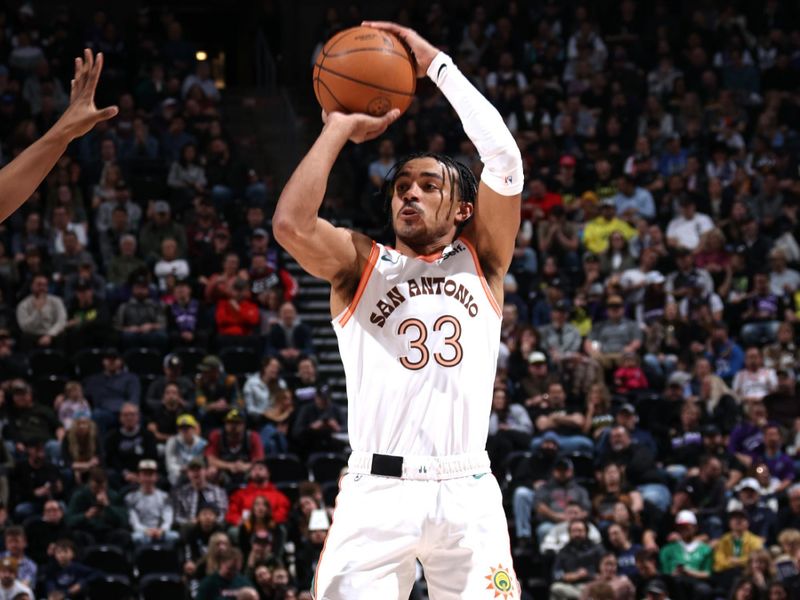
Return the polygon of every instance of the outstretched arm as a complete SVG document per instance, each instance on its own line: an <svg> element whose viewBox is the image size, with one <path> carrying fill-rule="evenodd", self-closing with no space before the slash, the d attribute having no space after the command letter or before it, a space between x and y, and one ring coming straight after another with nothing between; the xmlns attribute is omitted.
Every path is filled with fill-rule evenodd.
<svg viewBox="0 0 800 600"><path fill-rule="evenodd" d="M400 114L396 109L381 117L374 117L364 114L345 114L336 112L323 116L325 124L320 135L311 149L301 162L282 191L273 219L273 233L275 238L295 259L309 273L333 283L335 294L339 283L358 278L371 248L371 241L364 235L342 228L335 227L329 222L318 217L318 212L323 200L329 174L338 155L348 140L358 143L378 137ZM350 298L344 298L342 307L332 306L332 310L335 314L349 302Z"/></svg>
<svg viewBox="0 0 800 600"><path fill-rule="evenodd" d="M103 64L103 56L99 53L95 59L91 51L86 48L83 58L75 58L75 73L71 89L70 104L59 120L38 140L32 144L0 171L0 222L3 221L28 199L56 163L72 140L83 135L93 128L96 123L114 117L119 110L113 106L98 110L94 103L94 95Z"/></svg>
<svg viewBox="0 0 800 600"><path fill-rule="evenodd" d="M514 139L498 111L480 93L458 69L448 55L440 51L414 31L393 23L368 21L362 24L394 33L410 47L416 59L418 77L429 76L448 100L459 117L465 132L477 149L484 165L474 215L463 235L471 240L475 246L492 290L499 300L502 296L502 278L512 261L515 239L520 223L521 192L523 188L523 173L521 155Z"/></svg>

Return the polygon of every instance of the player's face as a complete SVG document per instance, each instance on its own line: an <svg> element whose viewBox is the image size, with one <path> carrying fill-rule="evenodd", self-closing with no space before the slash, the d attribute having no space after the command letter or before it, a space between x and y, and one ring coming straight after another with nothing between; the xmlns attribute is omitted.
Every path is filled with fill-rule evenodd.
<svg viewBox="0 0 800 600"><path fill-rule="evenodd" d="M453 190L451 186L451 174L448 168L434 158L427 157L411 160L402 167L395 182L391 207L393 227L398 238L412 246L426 246L441 240L451 241L454 235L457 225L467 219L472 213L472 205L459 200L458 189Z"/></svg>

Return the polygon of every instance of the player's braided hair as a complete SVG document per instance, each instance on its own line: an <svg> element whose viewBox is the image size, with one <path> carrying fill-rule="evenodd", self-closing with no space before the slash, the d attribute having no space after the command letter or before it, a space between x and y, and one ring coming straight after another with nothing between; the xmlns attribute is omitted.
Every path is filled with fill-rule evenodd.
<svg viewBox="0 0 800 600"><path fill-rule="evenodd" d="M393 166L387 174L381 187L380 193L384 200L384 210L388 227L392 228L391 202L394 192L394 188L399 174L408 162L422 158L432 158L444 165L450 180L450 201L454 202L457 189L459 200L474 204L477 198L478 182L476 177L469 167L447 155L434 152L419 152L405 155ZM464 226L466 222L459 227L459 232Z"/></svg>

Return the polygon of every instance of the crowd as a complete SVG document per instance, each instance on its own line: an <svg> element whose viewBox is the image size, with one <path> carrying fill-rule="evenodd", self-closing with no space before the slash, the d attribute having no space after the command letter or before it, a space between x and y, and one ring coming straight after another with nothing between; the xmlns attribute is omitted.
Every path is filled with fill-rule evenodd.
<svg viewBox="0 0 800 600"><path fill-rule="evenodd" d="M800 419L796 334L800 317L799 229L800 15L792 2L604 2L587 4L536 2L404 4L394 16L446 50L501 112L524 154L526 178L522 222L505 288L501 349L487 450L504 489L518 576L529 597L777 600L800 596ZM231 595L244 599L308 598L347 445L346 416L317 372L313 334L292 302L301 291L271 239L269 221L276 194L267 178L251 169L226 129L219 88L180 19L168 11L141 10L132 22L120 23L101 10L81 17L66 10L44 13L27 3L0 13L0 156L7 162L47 129L67 105L72 56L85 44L107 59L97 104L118 104L121 114L73 144L29 202L0 227L0 462L1 596L15 600L103 595L188 593L201 600ZM481 164L443 97L422 81L410 109L379 142L346 149L346 194L333 187L321 211L328 219L369 229L385 224L377 193L395 158L412 150L446 151L477 170ZM326 10L318 40L362 20L357 4L346 11Z"/></svg>

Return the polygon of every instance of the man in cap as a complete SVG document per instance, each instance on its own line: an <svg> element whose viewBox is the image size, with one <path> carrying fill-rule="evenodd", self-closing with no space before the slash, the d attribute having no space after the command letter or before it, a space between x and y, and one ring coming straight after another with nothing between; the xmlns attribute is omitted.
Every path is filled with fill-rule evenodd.
<svg viewBox="0 0 800 600"><path fill-rule="evenodd" d="M138 483L138 478L137 474L139 461L146 458L154 460L158 458L158 451L155 437L147 428L142 426L140 419L140 411L137 405L130 403L124 403L121 407L119 414L119 425L106 436L105 443L105 463L112 475L114 484L118 484L121 480L127 483Z"/></svg>
<svg viewBox="0 0 800 600"><path fill-rule="evenodd" d="M584 587L596 574L600 560L604 552L602 545L592 542L588 537L587 523L579 518L568 522L569 534L569 542L557 553L553 569L553 583L550 589L550 600L572 600L580 597Z"/></svg>
<svg viewBox="0 0 800 600"><path fill-rule="evenodd" d="M140 402L140 382L137 376L125 370L123 360L118 350L110 346L103 354L103 371L89 376L84 380L83 385L86 396L92 401L93 409L93 417L98 424L103 433L116 423L123 404L128 403L138 407Z"/></svg>
<svg viewBox="0 0 800 600"><path fill-rule="evenodd" d="M161 403L163 396L164 388L169 384L177 384L181 397L185 399L194 399L194 386L192 380L183 373L183 362L180 356L175 353L168 353L163 360L163 374L152 381L147 389L146 396L146 403L149 410L153 411L157 410Z"/></svg>
<svg viewBox="0 0 800 600"><path fill-rule="evenodd" d="M44 178L56 164L72 140L80 137L89 131L98 123L111 118L117 114L118 108L113 106L97 110L94 103L94 95L103 64L102 54L98 54L96 60L91 51L86 49L82 58L76 58L75 69L69 105L57 122L46 133L0 171L0 188L3 192L0 202L0 222L2 222L30 197L39 186ZM11 598L13 594L5 596Z"/></svg>
<svg viewBox="0 0 800 600"><path fill-rule="evenodd" d="M160 259L161 245L164 239L171 238L177 242L177 255L186 257L187 247L187 238L184 226L172 220L170 205L165 200L158 200L153 203L150 213L151 219L142 228L139 235L140 253L144 259L153 263Z"/></svg>
<svg viewBox="0 0 800 600"><path fill-rule="evenodd" d="M705 542L705 538L698 536L697 518L693 512L688 510L680 510L675 519L675 530L678 534L678 538L662 547L660 554L660 563L662 572L675 578L688 595L685 597L693 597L705 600L711 596L712 591L708 582L711 576L713 563L713 552L711 547Z"/></svg>
<svg viewBox="0 0 800 600"><path fill-rule="evenodd" d="M656 214L655 205L652 194L645 188L640 187L636 185L636 180L634 175L627 173L618 179L618 192L613 198L615 205L617 215L629 223L633 222L638 218L643 218L649 221L653 220Z"/></svg>
<svg viewBox="0 0 800 600"><path fill-rule="evenodd" d="M243 518L243 512L251 510L255 497L264 496L269 503L272 510L272 516L277 524L285 523L288 518L290 507L290 503L287 497L271 483L269 470L264 460L255 460L249 468L247 485L238 489L230 495L230 502L226 516L226 522L235 526L240 524Z"/></svg>
<svg viewBox="0 0 800 600"><path fill-rule="evenodd" d="M714 293L714 282L708 271L695 266L692 251L684 247L677 247L674 251L676 270L667 275L665 286L665 291L674 297L677 301L694 294L699 290L701 296L706 297Z"/></svg>
<svg viewBox="0 0 800 600"><path fill-rule="evenodd" d="M17 578L18 565L16 560L10 556L0 559L0 596L5 600L12 600L21 594L28 594L29 599L33 600L34 596L32 590Z"/></svg>
<svg viewBox="0 0 800 600"><path fill-rule="evenodd" d="M247 430L245 426L245 415L239 408L232 408L225 415L223 429L214 429L209 436L209 443L204 453L210 466L218 470L228 489L234 489L240 484L244 482L245 476L256 461L263 460L264 456L263 446L260 437L256 432Z"/></svg>
<svg viewBox="0 0 800 600"><path fill-rule="evenodd" d="M222 523L228 508L228 497L224 489L208 481L206 463L203 457L199 456L190 460L185 471L188 482L182 485L175 490L173 498L175 510L175 521L178 526L184 528L197 522L200 512L204 507L213 509L216 521Z"/></svg>
<svg viewBox="0 0 800 600"><path fill-rule="evenodd" d="M169 438L166 443L164 453L168 479L173 487L183 480L188 473L188 468L192 461L202 457L208 442L200 436L200 425L192 414L184 413L177 417L176 421L177 433Z"/></svg>
<svg viewBox="0 0 800 600"><path fill-rule="evenodd" d="M593 324L585 345L586 352L598 361L606 370L619 365L623 353L638 353L642 343L642 333L637 323L625 317L625 307L623 297L612 293L606 300L607 319Z"/></svg>
<svg viewBox="0 0 800 600"><path fill-rule="evenodd" d="M243 399L236 376L225 373L222 361L216 355L206 355L198 365L195 380L195 388L194 403L198 410L204 427L218 427L222 425L225 415L234 408L242 409L243 405Z"/></svg>
<svg viewBox="0 0 800 600"><path fill-rule="evenodd" d="M84 348L101 347L109 340L111 329L111 317L106 303L96 296L91 280L84 278L80 278L75 281L73 289L74 297L69 303L67 308L66 339L67 348L72 354Z"/></svg>
<svg viewBox="0 0 800 600"><path fill-rule="evenodd" d="M719 580L727 582L726 590L730 588L734 578L738 576L747 564L751 554L764 547L764 540L753 533L749 531L749 523L747 514L742 509L734 509L728 513L729 532L724 534L718 541L714 549L713 569Z"/></svg>
<svg viewBox="0 0 800 600"><path fill-rule="evenodd" d="M50 281L47 275L40 273L33 277L30 287L30 294L17 305L16 312L17 322L22 333L21 347L25 349L58 347L63 341L61 335L66 327L67 317L66 309L61 298L48 292Z"/></svg>
<svg viewBox="0 0 800 600"><path fill-rule="evenodd" d="M608 241L612 233L617 231L621 233L626 240L633 238L636 233L636 229L623 220L616 216L616 203L613 197L601 199L600 208L600 215L588 221L584 229L584 244L591 253L599 255L606 251L608 247Z"/></svg>
<svg viewBox="0 0 800 600"><path fill-rule="evenodd" d="M743 477L746 469L738 460L734 453L730 452L727 447L722 432L718 426L714 424L710 424L703 427L702 433L703 439L703 453L717 458L720 462L725 483L725 490L733 490Z"/></svg>
<svg viewBox="0 0 800 600"><path fill-rule="evenodd" d="M585 420L583 412L576 406L568 406L566 393L562 384L557 382L553 382L548 385L547 391L540 404L529 409L537 434L531 442L531 449L535 451L541 443L543 433L554 433L557 437L561 451L568 454L577 452L592 455L594 451L594 442L583 434L583 427Z"/></svg>
<svg viewBox="0 0 800 600"><path fill-rule="evenodd" d="M549 373L549 368L546 355L540 351L536 350L527 355L527 361L528 365L527 374L520 381L516 391L515 401L524 404L530 412L532 407L537 407L541 405L543 401L549 385L552 381L556 381L556 377Z"/></svg>
<svg viewBox="0 0 800 600"><path fill-rule="evenodd" d="M542 344L554 361L559 361L568 354L579 352L581 347L581 336L576 327L568 322L570 310L570 302L565 299L560 299L550 308L551 319L549 323L539 329Z"/></svg>
<svg viewBox="0 0 800 600"><path fill-rule="evenodd" d="M138 465L138 477L139 485L138 489L127 494L125 498L133 540L138 547L156 543L174 544L179 538L179 534L172 529L174 514L172 503L167 493L155 487L158 477L158 465L156 461L151 459L142 459Z"/></svg>
<svg viewBox="0 0 800 600"><path fill-rule="evenodd" d="M698 249L704 235L715 227L711 218L707 214L697 212L694 198L690 195L684 193L679 200L680 213L669 222L666 232L667 244L673 248L684 248L693 252Z"/></svg>
<svg viewBox="0 0 800 600"><path fill-rule="evenodd" d="M125 347L134 347L141 346L162 348L166 347L167 340L166 329L166 316L162 306L150 297L150 287L147 275L140 274L135 276L132 282L132 296L128 301L120 305L114 317L114 326L120 334L122 342Z"/></svg>
<svg viewBox="0 0 800 600"><path fill-rule="evenodd" d="M758 480L754 477L745 477L736 488L736 498L731 500L728 505L729 509L740 508L747 516L749 524L749 530L767 543L775 543L777 538L777 515L762 496L762 488ZM766 467L762 464L755 467L762 470Z"/></svg>
<svg viewBox="0 0 800 600"><path fill-rule="evenodd" d="M24 444L25 458L17 462L10 474L11 490L10 498L16 521L20 522L33 515L40 513L46 501L52 498L63 499L64 487L61 475L57 466L47 459L45 438L27 438Z"/></svg>

